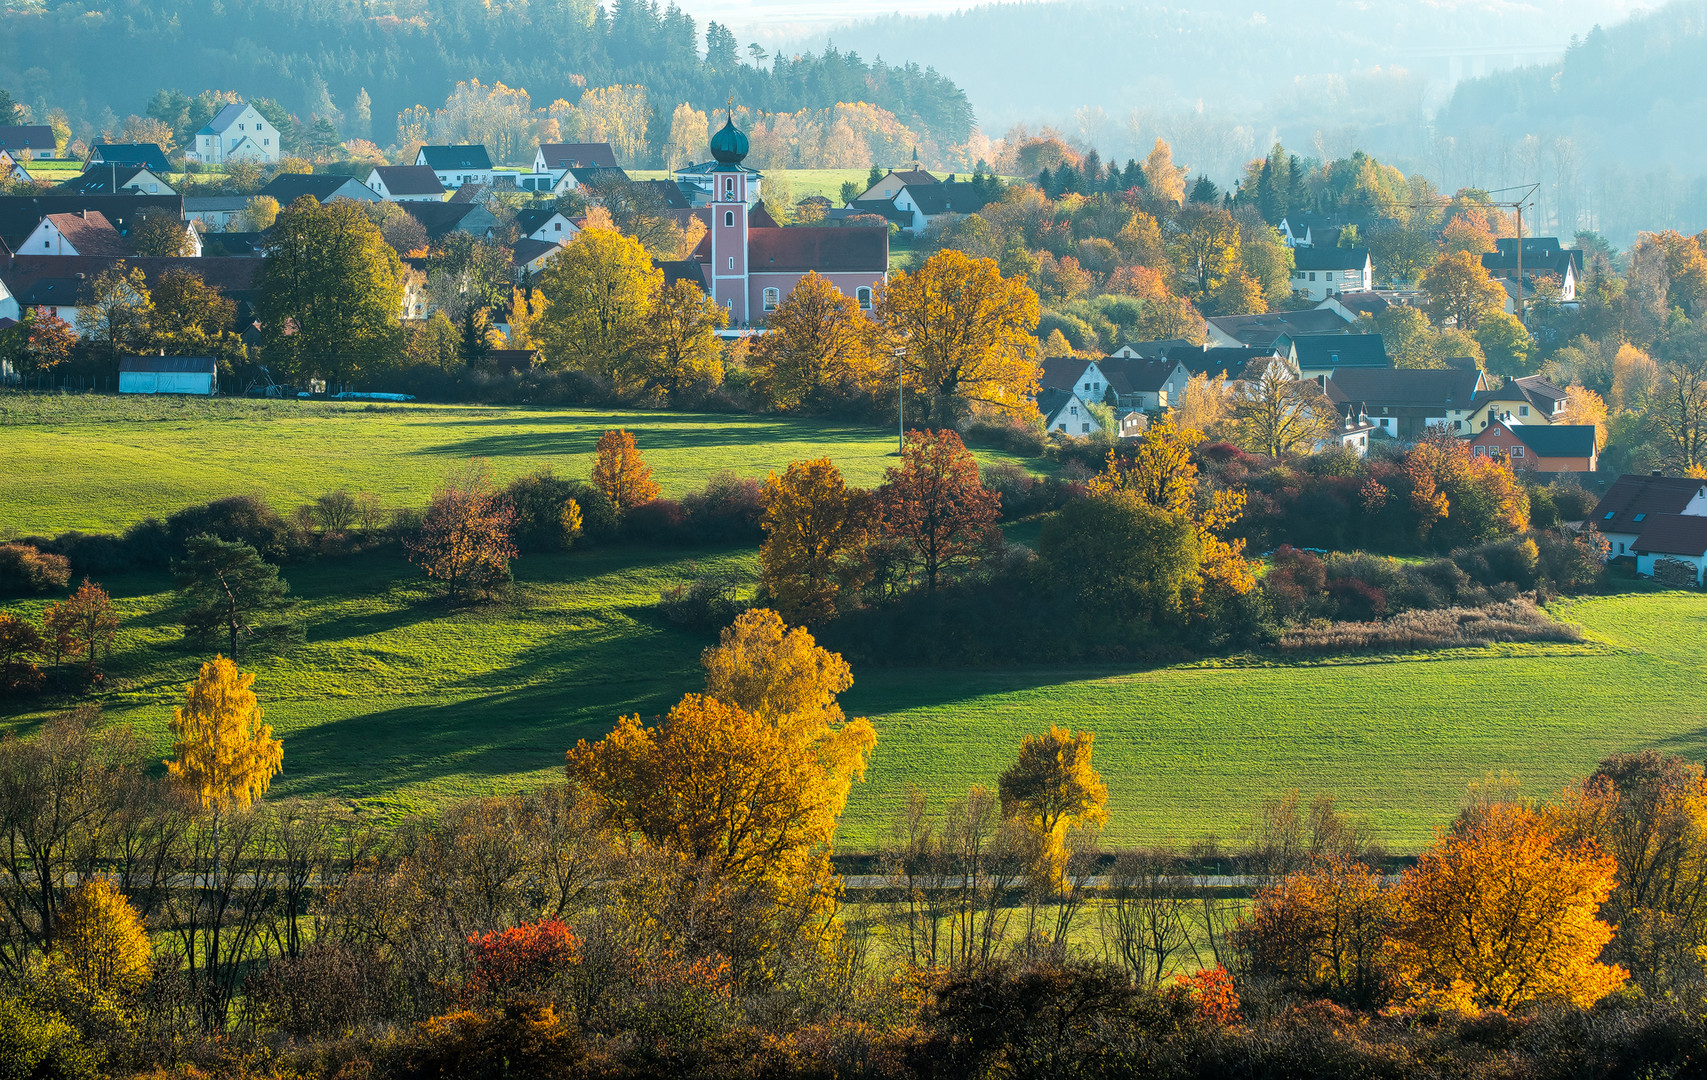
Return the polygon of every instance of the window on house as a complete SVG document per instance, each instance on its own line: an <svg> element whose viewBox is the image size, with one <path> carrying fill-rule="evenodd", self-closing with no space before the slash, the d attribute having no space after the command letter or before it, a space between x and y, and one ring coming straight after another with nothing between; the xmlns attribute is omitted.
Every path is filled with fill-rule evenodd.
<svg viewBox="0 0 1707 1080"><path fill-rule="evenodd" d="M734 216L732 211L726 211L725 216L725 227L731 227L734 225Z"/></svg>
<svg viewBox="0 0 1707 1080"><path fill-rule="evenodd" d="M560 232L562 229L562 222L554 222L554 231Z"/></svg>
<svg viewBox="0 0 1707 1080"><path fill-rule="evenodd" d="M1529 416L1529 409L1527 405L1521 405L1519 409L1519 416Z"/></svg>
<svg viewBox="0 0 1707 1080"><path fill-rule="evenodd" d="M1619 546L1619 550L1620 554L1624 554L1626 550L1626 546L1624 542L1620 542ZM1608 515L1609 517L1612 515Z"/></svg>
<svg viewBox="0 0 1707 1080"><path fill-rule="evenodd" d="M1069 411L1071 416L1076 418L1079 414L1076 406L1071 406Z"/></svg>
<svg viewBox="0 0 1707 1080"><path fill-rule="evenodd" d="M1604 520L1610 521L1616 516L1616 512L1609 512L1604 515L1603 521Z"/></svg>
<svg viewBox="0 0 1707 1080"><path fill-rule="evenodd" d="M1514 458L1523 458L1525 455L1525 448L1521 445L1514 445L1511 449L1511 456Z"/></svg>
<svg viewBox="0 0 1707 1080"><path fill-rule="evenodd" d="M1090 429L1089 423L1081 423L1081 433L1089 433Z"/></svg>
<svg viewBox="0 0 1707 1080"><path fill-rule="evenodd" d="M1477 445L1474 449L1474 456L1485 456L1486 448Z"/></svg>
<svg viewBox="0 0 1707 1080"><path fill-rule="evenodd" d="M763 309L768 312L776 310L779 302L779 289L775 288L767 288L763 290Z"/></svg>
<svg viewBox="0 0 1707 1080"><path fill-rule="evenodd" d="M856 294L859 307L863 310L870 310L872 307L872 290L868 287L862 287L857 290Z"/></svg>
<svg viewBox="0 0 1707 1080"><path fill-rule="evenodd" d="M1640 524L1645 518L1645 513L1639 513L1634 516L1633 521ZM1609 519L1614 515L1609 513L1606 517Z"/></svg>
<svg viewBox="0 0 1707 1080"><path fill-rule="evenodd" d="M734 181L730 179L725 181L725 195L732 198L734 195Z"/></svg>

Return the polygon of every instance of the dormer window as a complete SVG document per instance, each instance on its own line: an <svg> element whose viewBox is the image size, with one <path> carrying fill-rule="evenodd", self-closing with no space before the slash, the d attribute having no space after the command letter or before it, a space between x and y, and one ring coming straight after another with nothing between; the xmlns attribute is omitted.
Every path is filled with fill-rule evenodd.
<svg viewBox="0 0 1707 1080"><path fill-rule="evenodd" d="M1605 513L1603 520L1609 521L1613 520L1616 515L1616 511L1612 512Z"/></svg>
<svg viewBox="0 0 1707 1080"><path fill-rule="evenodd" d="M1633 522L1638 523L1642 522L1645 519L1646 513L1638 513L1633 518ZM1608 519L1614 515L1608 514Z"/></svg>

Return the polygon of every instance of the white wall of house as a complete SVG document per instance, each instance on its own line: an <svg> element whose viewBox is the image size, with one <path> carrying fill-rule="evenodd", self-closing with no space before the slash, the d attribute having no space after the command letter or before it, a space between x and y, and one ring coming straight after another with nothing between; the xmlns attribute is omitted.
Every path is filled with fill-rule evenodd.
<svg viewBox="0 0 1707 1080"><path fill-rule="evenodd" d="M1373 289L1373 276L1372 261L1366 258L1363 268L1351 270L1304 271L1298 270L1293 271L1292 285L1294 292L1318 302L1332 295L1343 293L1365 292Z"/></svg>
<svg viewBox="0 0 1707 1080"><path fill-rule="evenodd" d="M56 228L49 218L44 217L24 241L17 253L21 255L76 255L80 254L62 232Z"/></svg>
<svg viewBox="0 0 1707 1080"><path fill-rule="evenodd" d="M1102 429L1101 425L1090 411L1085 402L1076 394L1064 403L1053 416L1048 418L1047 427L1050 432L1058 431L1076 438L1087 438L1101 433Z"/></svg>
<svg viewBox="0 0 1707 1080"><path fill-rule="evenodd" d="M278 130L251 105L246 106L222 131L197 134L194 154L200 161L217 164L232 160L258 160L273 162L279 161L281 144ZM246 147L242 145L246 140L250 145Z"/></svg>
<svg viewBox="0 0 1707 1080"><path fill-rule="evenodd" d="M401 203L406 202L444 202L443 194L426 193L398 195L389 191L379 170L376 168L371 171L366 185L384 201Z"/></svg>
<svg viewBox="0 0 1707 1080"><path fill-rule="evenodd" d="M541 240L550 242L561 243L571 240L579 230L562 213L554 213L528 236L528 239Z"/></svg>
<svg viewBox="0 0 1707 1080"><path fill-rule="evenodd" d="M434 170L440 182L447 190L458 188L467 184L480 184L489 186L493 183L495 169L458 168L446 170ZM415 165L428 165L425 149L419 151Z"/></svg>
<svg viewBox="0 0 1707 1080"><path fill-rule="evenodd" d="M1671 559L1687 563L1695 568L1695 583L1699 585L1702 579L1703 568L1707 566L1707 552L1700 556L1641 554L1636 556L1637 570L1638 574L1651 577L1654 572L1655 563L1664 559ZM1614 544L1613 553L1617 554L1617 546Z"/></svg>

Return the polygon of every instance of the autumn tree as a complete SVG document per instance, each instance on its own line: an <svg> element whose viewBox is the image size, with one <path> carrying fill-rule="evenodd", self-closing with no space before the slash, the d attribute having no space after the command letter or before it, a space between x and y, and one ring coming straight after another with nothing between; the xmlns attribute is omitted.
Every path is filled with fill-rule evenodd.
<svg viewBox="0 0 1707 1080"><path fill-rule="evenodd" d="M687 281L679 281L661 290L653 305L647 325L642 361L632 374L632 380L641 386L674 395L691 386L716 387L722 383L724 372L720 343L716 331L728 323L728 313L699 287Z"/></svg>
<svg viewBox="0 0 1707 1080"><path fill-rule="evenodd" d="M127 236L131 248L140 257L191 257L194 253L194 246L189 229L182 217L175 213L145 212L138 215Z"/></svg>
<svg viewBox="0 0 1707 1080"><path fill-rule="evenodd" d="M1218 206L1191 205L1181 211L1176 232L1170 243L1174 264L1187 291L1195 299L1201 300L1220 290L1229 277L1239 269L1240 237L1237 225L1228 211Z"/></svg>
<svg viewBox="0 0 1707 1080"><path fill-rule="evenodd" d="M597 442L597 456L592 473L592 481L619 511L626 511L658 497L660 489L637 447L634 435L624 429L605 431Z"/></svg>
<svg viewBox="0 0 1707 1080"><path fill-rule="evenodd" d="M39 690L45 679L37 663L48 652L48 645L36 628L26 620L16 615L0 613L0 695L31 693Z"/></svg>
<svg viewBox="0 0 1707 1080"><path fill-rule="evenodd" d="M1279 362L1267 362L1256 377L1244 379L1235 385L1233 392L1233 412L1242 445L1276 458L1299 451L1310 452L1336 429L1339 412L1313 379L1297 379Z"/></svg>
<svg viewBox="0 0 1707 1080"><path fill-rule="evenodd" d="M267 616L281 613L290 607L288 584L280 578L278 568L264 561L253 546L240 542L230 542L205 534L186 540L186 557L172 564L181 599L189 605L182 618L186 637L203 640L225 633L228 654L237 661L243 640L256 635L277 636L289 627L261 621Z"/></svg>
<svg viewBox="0 0 1707 1080"><path fill-rule="evenodd" d="M509 580L509 561L517 555L514 539L515 510L494 486L491 465L480 459L448 474L436 490L415 537L407 543L411 559L430 577L444 582L453 604L471 589L488 594Z"/></svg>
<svg viewBox="0 0 1707 1080"><path fill-rule="evenodd" d="M1687 472L1707 465L1707 334L1691 330L1672 335L1663 348L1658 385L1652 397L1647 418L1667 456L1676 467Z"/></svg>
<svg viewBox="0 0 1707 1080"><path fill-rule="evenodd" d="M1567 388L1564 406L1559 422L1568 425L1591 426L1595 428L1597 449L1604 449L1607 439L1607 405L1600 395L1576 383Z"/></svg>
<svg viewBox="0 0 1707 1080"><path fill-rule="evenodd" d="M281 209L277 200L271 196L255 195L247 199L239 221L247 232L265 232L275 224Z"/></svg>
<svg viewBox="0 0 1707 1080"><path fill-rule="evenodd" d="M87 672L92 676L96 673L98 652L105 649L110 660L110 649L120 624L108 592L86 578L81 586L67 599L57 604L49 605L43 616L44 627L57 655L71 657L84 656Z"/></svg>
<svg viewBox="0 0 1707 1080"><path fill-rule="evenodd" d="M271 737L271 727L261 723L262 713L252 689L254 675L240 672L231 660L218 656L202 665L197 680L187 686L185 704L177 709L171 727L174 736L173 757L165 762L172 780L204 808L221 811L249 806L265 794L273 777L282 770L282 742Z"/></svg>
<svg viewBox="0 0 1707 1080"><path fill-rule="evenodd" d="M116 364L121 353L139 351L148 341L154 305L141 268L129 267L122 260L90 282L91 302L81 308L80 330L90 341L102 344L111 362Z"/></svg>
<svg viewBox="0 0 1707 1080"><path fill-rule="evenodd" d="M589 372L621 383L643 353L655 297L662 291L663 277L640 242L609 229L588 226L582 230L546 266L535 284L549 302L534 331L548 364Z"/></svg>
<svg viewBox="0 0 1707 1080"><path fill-rule="evenodd" d="M1495 458L1473 456L1466 442L1441 429L1432 429L1406 451L1400 465L1411 485L1411 504L1418 524L1419 540L1443 547L1500 538L1529 528L1529 498L1508 465Z"/></svg>
<svg viewBox="0 0 1707 1080"><path fill-rule="evenodd" d="M877 376L877 362L870 349L867 322L854 299L840 292L830 281L812 272L804 276L766 319L766 333L758 338L749 361L758 393L771 408L787 412L802 407L821 407L858 389L870 388Z"/></svg>
<svg viewBox="0 0 1707 1080"><path fill-rule="evenodd" d="M19 334L22 340L22 347L14 363L20 375L25 375L49 371L67 364L71 359L77 340L77 333L66 321L44 306L26 309L21 325L8 332Z"/></svg>
<svg viewBox="0 0 1707 1080"><path fill-rule="evenodd" d="M1185 620L1201 585L1202 557L1196 528L1185 514L1155 507L1131 491L1111 491L1071 501L1045 523L1039 539L1039 554L1052 579L1100 633L1138 621L1149 626L1176 626Z"/></svg>
<svg viewBox="0 0 1707 1080"><path fill-rule="evenodd" d="M1590 840L1568 841L1546 814L1518 803L1491 804L1441 837L1404 876L1399 886L1391 955L1396 978L1409 1005L1475 1012L1489 1008L1509 1010L1533 1000L1559 999L1586 1008L1624 984L1629 972L1597 960L1614 930L1597 916L1614 887L1617 863Z"/></svg>
<svg viewBox="0 0 1707 1080"><path fill-rule="evenodd" d="M151 976L151 946L138 913L125 896L104 878L91 876L78 885L61 911L55 933L54 950L82 986L104 992L133 993L142 988Z"/></svg>
<svg viewBox="0 0 1707 1080"><path fill-rule="evenodd" d="M952 249L936 253L913 273L896 272L880 289L873 309L881 349L898 357L905 385L923 397L931 420L947 425L964 415L971 406L982 406L1016 417L1031 407L1025 398L1038 384L1035 334L1040 312L1037 294L1022 280L1003 277L993 259L974 259Z"/></svg>
<svg viewBox="0 0 1707 1080"><path fill-rule="evenodd" d="M364 370L392 363L402 355L404 340L402 329L403 267L396 253L357 202L340 198L324 205L306 195L281 211L267 235L266 255L257 282L256 315L261 326L262 352L276 375L301 381L316 374L337 383L352 379Z"/></svg>
<svg viewBox="0 0 1707 1080"><path fill-rule="evenodd" d="M1316 857L1306 868L1288 875L1256 895L1248 914L1234 931L1234 941L1252 972L1281 979L1307 993L1321 994L1357 1007L1372 1008L1384 1004L1389 994L1391 978L1386 962L1387 936L1393 921L1395 899L1378 874L1363 862L1342 853Z"/></svg>
<svg viewBox="0 0 1707 1080"><path fill-rule="evenodd" d="M807 623L835 617L844 593L856 590L864 577L862 553L874 521L870 494L847 486L838 468L827 458L792 463L781 477L770 473L764 485L765 512L761 523L766 535L760 550L760 591L792 622Z"/></svg>
<svg viewBox="0 0 1707 1080"><path fill-rule="evenodd" d="M1502 310L1506 300L1505 288L1491 278L1478 257L1468 253L1460 252L1441 255L1423 276L1420 285L1429 298L1428 311L1438 323L1452 320L1460 330L1474 332L1481 317L1490 312Z"/></svg>
<svg viewBox="0 0 1707 1080"><path fill-rule="evenodd" d="M243 345L235 331L236 305L217 289L206 284L201 277L187 270L171 270L160 276L152 291L154 308L150 326L150 337L153 343L172 352L212 354L222 356L241 355Z"/></svg>
<svg viewBox="0 0 1707 1080"><path fill-rule="evenodd" d="M999 545L1000 495L983 487L976 460L952 430L907 433L900 468L887 468L884 483L875 494L882 532L905 543L926 582L927 591L934 592L940 578L956 569L973 565Z"/></svg>
<svg viewBox="0 0 1707 1080"><path fill-rule="evenodd" d="M1016 762L1000 775L998 786L1004 817L1021 819L1035 836L1038 853L1035 872L1046 875L1057 889L1065 885L1066 839L1069 829L1097 828L1107 822L1107 788L1092 765L1094 733L1052 726L1047 734L1023 738Z"/></svg>

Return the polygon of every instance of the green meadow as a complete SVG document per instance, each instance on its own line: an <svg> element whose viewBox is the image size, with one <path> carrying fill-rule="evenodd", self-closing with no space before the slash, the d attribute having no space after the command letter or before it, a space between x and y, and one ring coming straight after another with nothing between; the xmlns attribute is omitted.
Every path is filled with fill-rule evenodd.
<svg viewBox="0 0 1707 1080"><path fill-rule="evenodd" d="M1707 595L1648 591L1564 602L1554 614L1585 629L1583 643L1521 645L1300 664L1241 658L1151 669L932 670L857 668L846 708L874 719L880 740L867 780L856 788L844 825L844 848L865 848L879 838L911 785L942 799L995 780L1022 736L1058 723L1096 731L1098 764L1111 790L1110 838L1119 844L1236 835L1259 799L1290 789L1331 792L1397 850L1417 849L1456 809L1469 782L1506 769L1534 795L1552 794L1610 752L1651 746L1700 758L1707 754ZM619 714L657 715L698 684L697 654L710 640L669 627L655 612L659 591L712 569L756 574L752 548L693 550L626 545L518 560L513 594L493 605L448 609L402 559L374 554L287 566L307 642L285 654L247 659L270 722L286 743L278 794L329 796L378 815L430 808L459 797L528 787L559 777L564 750L578 738L598 738ZM690 490L721 466L755 473L828 452L860 483L875 482L891 449L883 432L766 419L566 410L291 408L236 402L73 409L27 421L12 398L0 422L8 466L0 497L0 534L110 528L223 493L258 490L283 508L333 486L375 491L396 504L419 502L446 466L479 453L507 476L548 464L568 475L585 475L597 432L618 422L635 430L669 493ZM165 752L172 706L202 658L180 639L168 577L139 572L107 579L124 621L101 704ZM54 705L0 715L0 726L29 731ZM35 618L43 600L0 605Z"/></svg>

